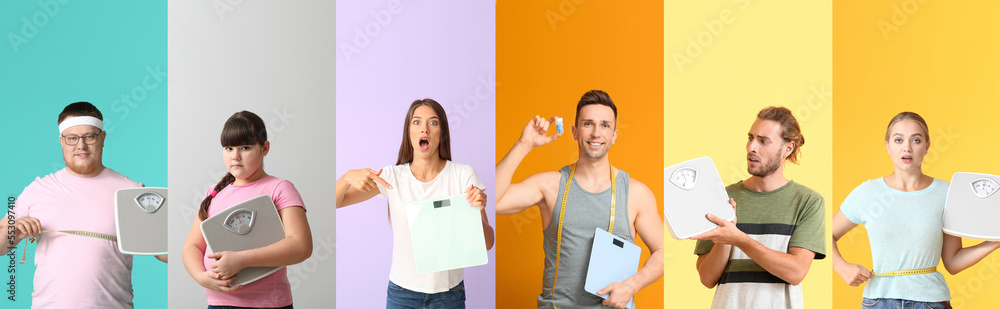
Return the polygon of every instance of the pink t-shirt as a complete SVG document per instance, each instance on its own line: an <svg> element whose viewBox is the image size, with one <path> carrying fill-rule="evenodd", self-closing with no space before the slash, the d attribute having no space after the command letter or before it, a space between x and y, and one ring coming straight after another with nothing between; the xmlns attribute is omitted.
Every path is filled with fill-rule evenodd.
<svg viewBox="0 0 1000 309"><path fill-rule="evenodd" d="M292 296L286 268L283 268L267 276L251 283L234 292L219 292L205 288L205 293L209 305L218 306L265 307L284 307L292 304ZM226 187L213 198L208 210L209 217L214 215L236 204L261 195L269 195L278 210L294 206L304 207L304 203L300 195L291 182L272 176L268 176L252 183L241 185L230 185ZM210 270L214 260L203 256L203 263L206 270ZM206 252L206 256L212 252Z"/></svg>
<svg viewBox="0 0 1000 309"><path fill-rule="evenodd" d="M55 232L49 232L40 237L34 257L35 267L32 297L32 308L133 308L131 278L132 256L119 253L116 243L106 240ZM86 178L72 175L65 168L52 174L34 180L17 199L14 210L16 219L26 216L37 218L45 230L77 230L116 235L114 207L114 194L118 189L144 186L107 167L96 177Z"/></svg>

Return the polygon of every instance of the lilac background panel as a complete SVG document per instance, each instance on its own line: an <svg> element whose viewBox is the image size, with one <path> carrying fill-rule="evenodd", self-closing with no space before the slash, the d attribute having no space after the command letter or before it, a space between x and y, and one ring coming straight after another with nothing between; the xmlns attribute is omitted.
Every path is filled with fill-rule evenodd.
<svg viewBox="0 0 1000 309"><path fill-rule="evenodd" d="M374 1L338 1L336 12L337 67L336 120L336 177L351 169L364 168L376 169L395 163L407 108L415 99L432 98L443 105L450 120L453 161L471 165L487 187L489 220L494 227L495 137L495 3L491 1L450 1L446 3L404 0ZM388 222L386 200L377 197L368 201L337 210L337 308L369 308L384 307L391 259L391 228ZM495 253L489 250L489 264L464 269L468 308L495 308Z"/></svg>

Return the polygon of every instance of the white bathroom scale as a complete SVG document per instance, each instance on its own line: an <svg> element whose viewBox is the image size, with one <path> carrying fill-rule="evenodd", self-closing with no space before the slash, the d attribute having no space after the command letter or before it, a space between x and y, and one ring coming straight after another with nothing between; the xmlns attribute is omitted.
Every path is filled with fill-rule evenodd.
<svg viewBox="0 0 1000 309"><path fill-rule="evenodd" d="M623 281L637 273L640 259L641 248L600 228L595 228L595 236L589 261L584 290L590 293L606 299L610 294L597 294L598 291L613 283ZM634 308L634 295L625 308Z"/></svg>
<svg viewBox="0 0 1000 309"><path fill-rule="evenodd" d="M943 232L948 234L965 238L994 241L1000 240L1000 225L996 221L1000 216L1000 194L996 194L1000 186L1000 176L977 173L958 172L953 175L947 196L943 218Z"/></svg>
<svg viewBox="0 0 1000 309"><path fill-rule="evenodd" d="M118 250L123 254L132 255L166 255L168 250L167 223L168 219L167 198L167 188L151 187L137 187L117 190L115 194L115 219Z"/></svg>
<svg viewBox="0 0 1000 309"><path fill-rule="evenodd" d="M488 263L480 209L469 205L465 193L437 198L410 202L406 204L406 209L409 226L412 249L415 261L415 271L420 274L482 265Z"/></svg>
<svg viewBox="0 0 1000 309"><path fill-rule="evenodd" d="M687 239L715 228L717 225L706 218L706 214L710 213L729 222L735 218L735 213L728 201L729 197L721 178L711 158L707 156L678 163L664 169L664 214L665 222L673 238L680 240Z"/></svg>
<svg viewBox="0 0 1000 309"><path fill-rule="evenodd" d="M236 251L242 251L264 247L284 239L285 234L282 222L275 206L270 196L262 195L234 205L204 220L201 225L201 230L209 252ZM229 286L245 285L264 277L284 267L246 267L235 275L236 279L231 282Z"/></svg>

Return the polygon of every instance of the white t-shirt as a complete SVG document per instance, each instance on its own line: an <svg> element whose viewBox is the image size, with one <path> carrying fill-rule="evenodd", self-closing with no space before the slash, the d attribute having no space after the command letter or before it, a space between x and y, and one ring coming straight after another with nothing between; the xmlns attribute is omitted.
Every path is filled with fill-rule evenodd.
<svg viewBox="0 0 1000 309"><path fill-rule="evenodd" d="M430 182L422 182L415 178L410 169L409 163L384 167L380 176L394 187L390 190L379 184L380 194L388 199L391 226L393 230L393 241L392 262L389 279L394 283L409 290L424 293L437 293L446 291L460 283L464 278L463 270L459 269L421 274L416 273L406 212L406 203L433 198L464 193L472 185L482 189L486 188L470 165L446 161L444 169Z"/></svg>

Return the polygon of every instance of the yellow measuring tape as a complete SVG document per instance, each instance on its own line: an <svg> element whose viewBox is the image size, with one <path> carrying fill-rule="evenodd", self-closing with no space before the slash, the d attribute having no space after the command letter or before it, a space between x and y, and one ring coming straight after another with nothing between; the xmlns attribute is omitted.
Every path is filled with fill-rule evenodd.
<svg viewBox="0 0 1000 309"><path fill-rule="evenodd" d="M558 276L561 247L561 239L563 227L563 222L570 186L575 173L576 164L571 168L571 172L566 183L563 196L561 203L557 234L557 248L556 257L555 274L552 288L550 292L550 298L553 303L553 308L555 308L554 301L554 292ZM612 192L611 203L610 220L608 229L609 233L613 233L615 217L616 193L616 184L613 165L611 168L611 186Z"/></svg>
<svg viewBox="0 0 1000 309"><path fill-rule="evenodd" d="M897 271L875 274L875 276L883 277L898 276L914 275L931 273L936 272L936 267L930 267L930 268L911 270L907 270Z"/></svg>
<svg viewBox="0 0 1000 309"><path fill-rule="evenodd" d="M877 274L873 275L875 276L882 277L901 276L914 275L931 273L936 272L936 267L929 268L920 269L912 270L906 270L889 272ZM854 294L854 286L852 286L851 291L852 299Z"/></svg>
<svg viewBox="0 0 1000 309"><path fill-rule="evenodd" d="M111 235L100 233L83 231L71 230L43 230L42 233L57 232L75 235L96 238L117 242L117 236ZM20 264L24 264L26 260L27 243L26 241ZM33 237L29 237L28 241L34 243L36 239Z"/></svg>
<svg viewBox="0 0 1000 309"><path fill-rule="evenodd" d="M873 276L881 277L902 276L924 274L936 272L936 267L931 267L929 268L920 269L912 270L906 270L889 272L877 274ZM854 287L852 285L852 289L851 293L853 298L854 291Z"/></svg>

